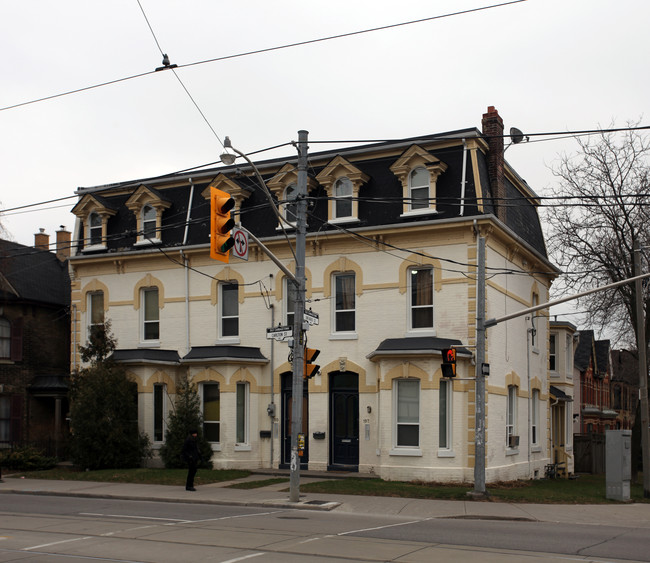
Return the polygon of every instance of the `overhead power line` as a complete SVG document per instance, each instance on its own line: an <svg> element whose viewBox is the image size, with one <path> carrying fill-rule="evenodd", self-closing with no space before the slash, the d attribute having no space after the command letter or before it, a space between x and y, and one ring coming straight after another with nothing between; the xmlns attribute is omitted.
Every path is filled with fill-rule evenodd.
<svg viewBox="0 0 650 563"><path fill-rule="evenodd" d="M393 24L313 39L255 50L203 60L176 66L176 68L183 68L238 58L308 45L328 41L391 29L451 17L473 13L524 2L528 0L512 0L512 1L434 16ZM4 111L90 90L138 78L156 73L156 69L141 73L72 90L23 102L0 108L0 111ZM153 28L152 30L145 13L145 17L153 35ZM160 49L160 47L154 33L154 38Z"/></svg>

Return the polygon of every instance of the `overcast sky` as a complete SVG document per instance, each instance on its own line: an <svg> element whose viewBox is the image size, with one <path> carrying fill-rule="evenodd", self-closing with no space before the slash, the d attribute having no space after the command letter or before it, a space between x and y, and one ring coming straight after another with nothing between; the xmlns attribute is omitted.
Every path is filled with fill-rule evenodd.
<svg viewBox="0 0 650 563"><path fill-rule="evenodd" d="M525 133L582 130L641 120L647 126L650 116L650 84L648 34L650 3L646 0L531 0L325 42L181 68L176 72L216 134L210 128L172 71L165 71L70 95L8 109L17 104L154 70L162 64L161 48L175 65L183 65L250 51L494 5L497 0L273 0L139 0L19 0L0 0L0 51L4 68L0 98L0 210L73 195L75 189L158 175L217 161L227 134L239 150L250 152L296 139L298 129L308 129L310 140L391 139L481 126L481 116L491 104L498 109L507 130L514 125ZM562 151L574 152L578 145L569 139L538 142L535 136L530 142L510 147L505 157L538 194L543 195L555 181L549 169ZM25 212L8 212L0 217L12 240L32 246L34 233L43 227L53 238L60 225L73 229L72 199ZM259 159L295 154L287 148L254 156ZM312 152L336 146L311 145ZM146 14L160 47L156 43L140 5Z"/></svg>

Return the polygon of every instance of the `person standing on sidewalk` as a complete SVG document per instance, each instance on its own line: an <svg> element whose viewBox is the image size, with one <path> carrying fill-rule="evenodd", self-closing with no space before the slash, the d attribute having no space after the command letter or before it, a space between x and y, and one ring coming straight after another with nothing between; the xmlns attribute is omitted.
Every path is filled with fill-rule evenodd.
<svg viewBox="0 0 650 563"><path fill-rule="evenodd" d="M183 445L181 455L181 459L188 464L188 472L186 482L186 491L197 491L194 487L194 478L197 471L198 463L203 460L197 444L198 432L192 428L189 433Z"/></svg>

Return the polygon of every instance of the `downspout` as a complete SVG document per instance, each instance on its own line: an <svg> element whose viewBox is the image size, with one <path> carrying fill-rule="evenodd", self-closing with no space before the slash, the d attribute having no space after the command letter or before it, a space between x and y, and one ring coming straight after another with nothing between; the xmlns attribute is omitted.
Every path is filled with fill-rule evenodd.
<svg viewBox="0 0 650 563"><path fill-rule="evenodd" d="M468 149L465 137L462 141L464 149L463 150L462 176L461 181L460 209L459 213L460 217L464 215L465 198L466 182L466 175L467 153Z"/></svg>
<svg viewBox="0 0 650 563"><path fill-rule="evenodd" d="M187 256L181 248L180 253L183 261L185 272L185 303L186 325L186 353L189 353L190 349L190 322L189 299L189 261ZM188 237L189 226L191 214L191 208L193 200L194 186L191 178L188 179L191 186L188 204L184 234L183 239L182 248L186 246Z"/></svg>
<svg viewBox="0 0 650 563"><path fill-rule="evenodd" d="M534 324L532 328L527 330L527 389L528 393L527 404L527 417L528 421L527 428L527 444L528 466L529 468L528 473L529 479L531 472L531 465L532 447L531 442L532 438L531 415L531 397L532 393L531 388L530 365L530 346L531 344L529 336L532 338L533 331L535 331ZM526 319L531 318L531 325L533 322L532 318L528 317Z"/></svg>
<svg viewBox="0 0 650 563"><path fill-rule="evenodd" d="M73 372L75 372L77 368L76 356L77 348L77 305L73 303L72 307L73 323L73 341L72 356L72 360Z"/></svg>
<svg viewBox="0 0 650 563"><path fill-rule="evenodd" d="M270 385L271 397L271 405L275 405L274 394L274 346L275 340L271 338L270 363L270 373L271 381ZM274 416L270 416L271 422L270 454L270 468L273 468L274 459L275 423L275 413L272 413ZM275 311L273 303L270 303L271 313L271 327L275 326L274 319L275 315L274 314Z"/></svg>

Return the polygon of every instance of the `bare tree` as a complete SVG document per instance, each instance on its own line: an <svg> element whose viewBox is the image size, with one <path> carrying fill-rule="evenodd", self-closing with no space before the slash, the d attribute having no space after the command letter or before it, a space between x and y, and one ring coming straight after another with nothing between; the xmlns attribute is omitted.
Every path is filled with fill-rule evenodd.
<svg viewBox="0 0 650 563"><path fill-rule="evenodd" d="M650 196L649 192L650 154L650 137L634 129L637 124L628 124L630 129L622 133L603 132L596 137L575 138L581 150L575 155L563 155L553 172L560 184L552 191L555 198L547 208L546 213L551 232L548 241L550 251L566 274L563 278L565 289L573 293L623 280L634 275L634 245L636 241L642 249L650 244ZM622 344L636 345L635 284L627 284L611 290L594 293L577 301L579 306L588 312L586 322L595 328L606 329ZM645 297L646 339L650 334L649 326L650 298L646 290ZM642 258L642 271L647 271L648 261Z"/></svg>

